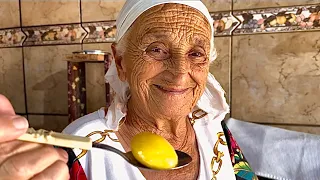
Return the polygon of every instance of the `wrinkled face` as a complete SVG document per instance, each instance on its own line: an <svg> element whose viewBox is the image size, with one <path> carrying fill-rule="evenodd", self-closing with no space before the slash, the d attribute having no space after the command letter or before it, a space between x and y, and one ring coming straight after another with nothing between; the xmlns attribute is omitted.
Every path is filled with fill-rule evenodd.
<svg viewBox="0 0 320 180"><path fill-rule="evenodd" d="M138 108L143 112L153 116L165 116L169 117L184 116L191 112L192 109L202 94L205 87L207 75L209 71L209 63L210 41L211 33L210 26L204 15L194 9L184 5L174 4L165 4L156 6L143 13L134 23L121 41L120 46L124 45L124 52L122 56L117 53L113 47L120 79L124 81L128 81L131 92L131 97L130 101L134 104L134 108Z"/></svg>

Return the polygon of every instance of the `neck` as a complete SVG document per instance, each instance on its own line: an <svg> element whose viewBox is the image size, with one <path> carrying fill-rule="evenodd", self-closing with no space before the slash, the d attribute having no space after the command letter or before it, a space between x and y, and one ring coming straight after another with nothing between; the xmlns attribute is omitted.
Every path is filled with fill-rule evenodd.
<svg viewBox="0 0 320 180"><path fill-rule="evenodd" d="M151 116L141 113L131 106L130 100L128 103L128 109L126 119L121 127L120 126L119 132L130 145L131 138L138 133L146 131L154 133L159 135L163 137L171 143L175 149L189 151L196 145L196 141L195 136L193 129L189 120L185 115L185 117L173 120L170 118L155 118Z"/></svg>
<svg viewBox="0 0 320 180"><path fill-rule="evenodd" d="M190 165L186 167L179 170L172 171L175 177L177 173L186 174L187 171L192 174L189 179L196 179L193 176L197 177L200 165L199 154L195 134L191 124L186 116L178 119L176 118L155 118L149 115L146 115L142 112L137 109L133 108L129 99L128 105L128 109L126 118L124 122L116 133L117 136L121 144L124 148L126 152L131 150L130 145L131 140L133 136L141 132L145 131L152 132L159 135L163 137L173 146L175 150L179 150L191 155L193 160ZM148 175L149 171L141 171L148 180L148 177L155 179L155 174L149 174ZM164 176L168 177L168 171L162 171L162 174L156 173L163 178Z"/></svg>
<svg viewBox="0 0 320 180"><path fill-rule="evenodd" d="M159 115L153 115L157 113L153 113L151 112L149 113L140 109L132 104L132 101L129 100L128 105L128 109L127 113L126 120L127 125L135 127L137 127L143 131L147 131L155 133L161 135L166 134L172 136L180 137L181 139L181 135L185 135L188 130L188 126L191 126L189 120L188 116L167 117Z"/></svg>

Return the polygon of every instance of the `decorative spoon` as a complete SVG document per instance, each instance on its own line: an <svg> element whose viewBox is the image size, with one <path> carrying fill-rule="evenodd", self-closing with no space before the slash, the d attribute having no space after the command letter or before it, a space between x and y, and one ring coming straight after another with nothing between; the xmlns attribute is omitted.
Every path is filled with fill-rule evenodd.
<svg viewBox="0 0 320 180"><path fill-rule="evenodd" d="M43 129L37 130L32 129L34 128L29 128L27 132L23 135L18 138L19 140L31 142L38 143L53 145L61 147L73 148L77 148L86 150L90 150L93 148L97 148L102 149L113 152L119 155L132 165L136 167L145 169L150 170L159 170L157 169L152 169L143 165L135 159L131 151L125 153L111 146L105 144L99 143L92 143L91 139L87 137L76 136L44 130ZM177 166L170 169L178 169L187 166L193 159L187 154L183 152L176 150L178 157L178 162Z"/></svg>

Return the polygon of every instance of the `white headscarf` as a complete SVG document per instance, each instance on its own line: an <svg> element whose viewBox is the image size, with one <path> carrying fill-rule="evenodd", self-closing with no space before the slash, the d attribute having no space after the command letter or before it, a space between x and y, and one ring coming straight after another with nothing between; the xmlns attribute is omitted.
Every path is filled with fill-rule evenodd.
<svg viewBox="0 0 320 180"><path fill-rule="evenodd" d="M213 20L210 15L205 5L199 0L127 0L120 13L117 19L116 24L117 27L116 42L119 42L124 35L137 18L144 12L153 7L157 5L168 3L174 3L183 4L191 7L196 9L202 13L206 18L210 24L212 32L211 40L210 57L211 62L215 59L216 55L214 44L214 35ZM108 122L107 126L112 129L117 129L119 121L126 115L127 109L127 103L130 96L129 86L127 82L122 82L119 78L117 72L116 66L114 60L105 76L105 80L109 83L111 87L116 94L107 114L107 118L113 120ZM216 80L213 75L209 73L207 78L207 82L206 87L203 94L198 101L196 106L194 110L201 109L208 113L210 119L218 121L222 121L227 113L229 112L229 107L224 96L224 92L221 86Z"/></svg>

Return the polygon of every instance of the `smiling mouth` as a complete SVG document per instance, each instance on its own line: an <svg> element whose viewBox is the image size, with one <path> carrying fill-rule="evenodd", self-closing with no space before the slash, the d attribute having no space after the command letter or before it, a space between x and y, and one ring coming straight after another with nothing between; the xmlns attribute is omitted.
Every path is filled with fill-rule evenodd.
<svg viewBox="0 0 320 180"><path fill-rule="evenodd" d="M161 87L163 86L158 85L154 85L155 87L163 92L170 94L177 95L182 94L189 90L190 88L181 89L175 88Z"/></svg>

